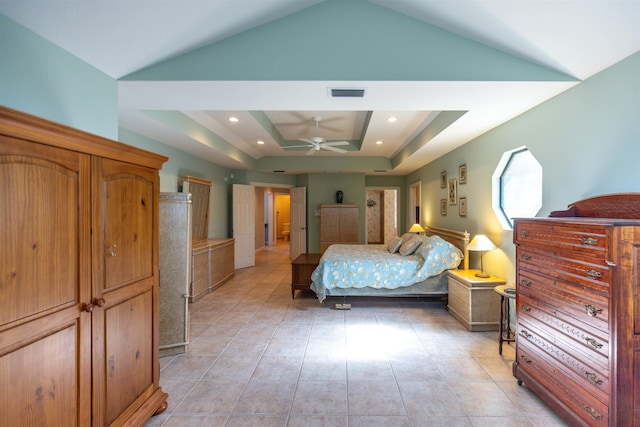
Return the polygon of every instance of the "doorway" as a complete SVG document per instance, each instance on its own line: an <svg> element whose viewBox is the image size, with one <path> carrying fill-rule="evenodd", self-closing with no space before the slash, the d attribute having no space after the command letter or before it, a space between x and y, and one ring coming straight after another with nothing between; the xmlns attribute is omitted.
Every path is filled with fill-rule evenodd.
<svg viewBox="0 0 640 427"><path fill-rule="evenodd" d="M392 237L398 235L399 201L399 188L391 187L387 188L383 187L368 187L366 190L367 209L366 220L366 240L367 244L383 244L388 241Z"/></svg>

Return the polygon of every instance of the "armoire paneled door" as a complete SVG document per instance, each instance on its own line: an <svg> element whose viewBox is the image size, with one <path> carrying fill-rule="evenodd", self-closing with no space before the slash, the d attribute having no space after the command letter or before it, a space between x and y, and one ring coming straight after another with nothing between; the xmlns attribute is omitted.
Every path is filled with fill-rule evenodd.
<svg viewBox="0 0 640 427"><path fill-rule="evenodd" d="M0 391L0 426L141 426L151 415L165 410L167 395L159 386L158 333L158 170L166 158L5 108L0 108L0 233Z"/></svg>

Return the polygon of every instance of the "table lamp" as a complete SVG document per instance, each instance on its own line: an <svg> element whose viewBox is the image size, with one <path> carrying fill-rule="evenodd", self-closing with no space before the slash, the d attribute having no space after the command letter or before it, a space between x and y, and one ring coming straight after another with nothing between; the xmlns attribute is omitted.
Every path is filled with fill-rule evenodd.
<svg viewBox="0 0 640 427"><path fill-rule="evenodd" d="M409 230L410 233L414 233L419 234L425 232L425 230L420 224L416 223L414 224L413 224Z"/></svg>
<svg viewBox="0 0 640 427"><path fill-rule="evenodd" d="M497 247L484 235L476 235L469 244L467 248L470 251L477 251L481 252L481 267L480 271L474 275L477 277L484 278L488 278L491 276L483 271L483 253L487 251L496 249Z"/></svg>

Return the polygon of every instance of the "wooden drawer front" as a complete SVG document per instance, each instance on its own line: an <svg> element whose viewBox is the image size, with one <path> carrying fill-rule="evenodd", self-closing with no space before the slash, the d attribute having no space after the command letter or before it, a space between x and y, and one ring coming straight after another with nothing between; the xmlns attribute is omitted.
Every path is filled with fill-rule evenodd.
<svg viewBox="0 0 640 427"><path fill-rule="evenodd" d="M583 387L584 383L574 381L574 377L568 375L564 371L546 362L549 358L541 357L532 345L525 342L518 344L518 370L524 371L525 375L538 382L548 390L552 391L556 399L560 400L564 406L572 412L588 426L609 426L609 416L608 399L597 390L595 395L591 394L592 387L587 388ZM595 396L605 397L604 402ZM571 425L583 425L575 423Z"/></svg>
<svg viewBox="0 0 640 427"><path fill-rule="evenodd" d="M574 353L593 359L605 369L608 365L609 343L609 334L605 331L599 330L591 326L577 321L572 317L558 311L550 304L522 294L518 296L516 304L519 316L525 320L533 322L551 337L554 344L570 349Z"/></svg>
<svg viewBox="0 0 640 427"><path fill-rule="evenodd" d="M517 221L515 225L514 234L514 242L518 244L525 244L529 243L537 245L550 246L555 250L568 251L578 251L591 257L602 260L607 260L609 255L608 244L608 228L604 226L587 226L581 225L559 224L552 222L542 222L538 221L534 223L526 221Z"/></svg>
<svg viewBox="0 0 640 427"><path fill-rule="evenodd" d="M566 255L559 253L551 253L547 254L535 251L530 247L520 246L516 248L516 257L519 264L519 271L522 269L543 274L557 279L561 279L572 282L592 288L597 292L604 292L608 294L608 288L612 278L611 271L608 265L592 263L570 255Z"/></svg>
<svg viewBox="0 0 640 427"><path fill-rule="evenodd" d="M574 348L556 339L551 334L533 320L526 318L519 318L517 327L518 341L518 348L528 348L537 354L539 360L544 360L556 370L561 371L580 385L580 389L585 389L590 393L597 396L604 402L608 402L608 394L610 387L608 364L602 364L602 358L596 359L585 357ZM519 356L518 362L522 362Z"/></svg>
<svg viewBox="0 0 640 427"><path fill-rule="evenodd" d="M559 312L565 313L565 318L572 317L586 325L604 331L609 332L609 312L608 308L609 302L607 296L602 292L595 292L589 288L572 283L553 279L523 270L521 270L517 281L518 285L518 294L535 298L542 298L545 303L553 309L551 313L555 315Z"/></svg>

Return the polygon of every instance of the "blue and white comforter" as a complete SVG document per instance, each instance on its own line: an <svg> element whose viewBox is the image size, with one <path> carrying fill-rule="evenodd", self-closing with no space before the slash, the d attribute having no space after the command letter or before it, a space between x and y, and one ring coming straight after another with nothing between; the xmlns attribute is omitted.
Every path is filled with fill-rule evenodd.
<svg viewBox="0 0 640 427"><path fill-rule="evenodd" d="M456 268L462 259L462 253L454 246L436 236L426 239L414 254L405 256L390 253L385 245L346 245L338 244L330 246L323 255L318 266L311 276L312 283L311 288L317 295L320 301L325 300L327 291L336 288L361 288L368 287L376 289L395 289L412 285L437 275L448 269Z"/></svg>

